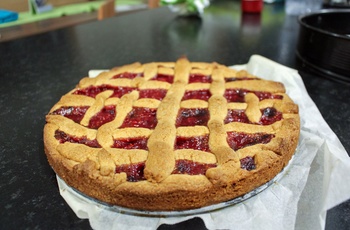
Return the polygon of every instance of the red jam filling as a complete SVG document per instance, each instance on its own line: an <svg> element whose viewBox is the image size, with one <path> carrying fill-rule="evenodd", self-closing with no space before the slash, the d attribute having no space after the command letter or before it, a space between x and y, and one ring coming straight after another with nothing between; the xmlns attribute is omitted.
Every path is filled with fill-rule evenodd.
<svg viewBox="0 0 350 230"><path fill-rule="evenodd" d="M90 119L88 127L93 129L97 129L104 124L114 120L114 119L116 115L115 106L113 105L109 105L111 106L106 106L99 112Z"/></svg>
<svg viewBox="0 0 350 230"><path fill-rule="evenodd" d="M115 139L114 140L114 144L113 142L112 148L131 149L139 149L148 150L147 144L148 138L144 137L133 137L133 138Z"/></svg>
<svg viewBox="0 0 350 230"><path fill-rule="evenodd" d="M265 125L269 125L274 123L282 119L282 113L276 110L276 109L272 107L268 107L260 110L262 114L260 121L256 124ZM245 113L245 110L240 110L236 109L238 110L228 110L228 113L224 121L225 124L233 122L238 122L251 124L251 123Z"/></svg>
<svg viewBox="0 0 350 230"><path fill-rule="evenodd" d="M281 95L273 95L273 94L269 92L251 91L244 89L226 89L224 96L227 100L229 102L244 102L244 96L248 93L253 93L258 97L260 101L266 99L283 99L283 96Z"/></svg>
<svg viewBox="0 0 350 230"><path fill-rule="evenodd" d="M92 140L87 139L86 136L80 137L73 136L66 133L62 131L58 130L56 130L55 133L55 138L61 142L59 143L64 143L66 142L83 144L93 148L99 148L101 147L97 141L96 139Z"/></svg>
<svg viewBox="0 0 350 230"><path fill-rule="evenodd" d="M276 109L272 107L268 107L266 108L261 110L262 116L258 124L267 125L273 124L273 123L282 119L282 113L276 110Z"/></svg>
<svg viewBox="0 0 350 230"><path fill-rule="evenodd" d="M136 88L130 87L123 87L107 85L102 85L98 86L91 86L81 89L77 90L72 94L83 95L95 98L97 94L98 94L107 90L113 90L114 92L111 97L117 97L119 98L126 94L127 94L133 91L134 90L136 90Z"/></svg>
<svg viewBox="0 0 350 230"><path fill-rule="evenodd" d="M229 78L225 78L225 82L239 81L244 80L253 80L254 78L243 77L239 78L231 77Z"/></svg>
<svg viewBox="0 0 350 230"><path fill-rule="evenodd" d="M283 96L281 95L275 95L271 93L267 92L263 92L255 91L256 92L252 92L259 98L260 101L266 99L279 99L279 100L283 99Z"/></svg>
<svg viewBox="0 0 350 230"><path fill-rule="evenodd" d="M201 90L193 90L185 91L185 93L182 99L183 100L196 99L208 101L208 100L211 96L209 89L203 89Z"/></svg>
<svg viewBox="0 0 350 230"><path fill-rule="evenodd" d="M211 83L212 81L212 80L210 75L196 74L190 74L189 77L189 83L198 83L196 82L203 83Z"/></svg>
<svg viewBox="0 0 350 230"><path fill-rule="evenodd" d="M56 110L51 113L53 115L61 115L70 119L77 123L80 123L89 107L90 106L74 106L76 107L70 106L64 106Z"/></svg>
<svg viewBox="0 0 350 230"><path fill-rule="evenodd" d="M157 74L156 76L151 79L152 80L167 82L171 84L172 84L174 80L174 76L173 75L161 74Z"/></svg>
<svg viewBox="0 0 350 230"><path fill-rule="evenodd" d="M209 113L208 109L204 108L197 108L193 109L183 108L180 110L176 120L176 127L183 126L194 126L198 125L201 126L206 126L208 122L209 118Z"/></svg>
<svg viewBox="0 0 350 230"><path fill-rule="evenodd" d="M224 121L225 124L233 122L249 123L250 122L248 118L245 113L245 110L240 110L236 109L238 110L228 110L228 113Z"/></svg>
<svg viewBox="0 0 350 230"><path fill-rule="evenodd" d="M141 77L144 75L141 73L137 73L123 72L125 73L121 73L116 75L111 78L113 79L124 78L129 79L133 79L137 77Z"/></svg>
<svg viewBox="0 0 350 230"><path fill-rule="evenodd" d="M247 92L248 92L247 90L239 89L226 89L224 95L224 96L228 102L244 102L244 97Z"/></svg>
<svg viewBox="0 0 350 230"><path fill-rule="evenodd" d="M175 145L175 149L191 149L209 152L209 135L205 135L203 136L184 137L177 136L176 138Z"/></svg>
<svg viewBox="0 0 350 230"><path fill-rule="evenodd" d="M145 180L144 174L145 162L138 162L140 163L125 164L117 166L116 165L115 173L122 173L122 172L126 173L127 177L127 181L132 182L136 182L141 180Z"/></svg>
<svg viewBox="0 0 350 230"><path fill-rule="evenodd" d="M246 157L241 159L240 160L241 168L246 170L250 171L254 169L256 169L256 167L255 162L253 157L249 156Z"/></svg>
<svg viewBox="0 0 350 230"><path fill-rule="evenodd" d="M156 115L157 110L153 108L141 107L133 107L133 108L129 113L121 126L121 128L132 127L141 127L150 129L154 129L155 128L157 124L157 120Z"/></svg>
<svg viewBox="0 0 350 230"><path fill-rule="evenodd" d="M175 168L172 173L173 174L179 174L198 175L204 175L209 168L217 167L216 166L216 164L210 164L195 162L189 160L185 160L183 159L181 160L176 160L175 167Z"/></svg>
<svg viewBox="0 0 350 230"><path fill-rule="evenodd" d="M229 145L232 149L236 151L236 150L241 149L245 147L257 144L265 144L269 143L274 136L273 134L259 133L255 133L251 134L238 132L227 132L227 140Z"/></svg>
<svg viewBox="0 0 350 230"><path fill-rule="evenodd" d="M150 98L159 100L163 100L167 93L167 90L165 89L144 89L139 91L139 98Z"/></svg>

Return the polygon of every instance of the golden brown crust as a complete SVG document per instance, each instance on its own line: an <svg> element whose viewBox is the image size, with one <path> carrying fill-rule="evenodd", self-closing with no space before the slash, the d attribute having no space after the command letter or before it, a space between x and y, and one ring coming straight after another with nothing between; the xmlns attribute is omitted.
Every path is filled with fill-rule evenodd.
<svg viewBox="0 0 350 230"><path fill-rule="evenodd" d="M298 107L285 92L284 86L277 82L262 80L243 70L237 71L216 63L191 63L185 58L181 58L176 62L133 63L104 72L95 78L83 78L75 89L64 95L58 103L53 106L46 118L47 123L44 128L44 146L48 160L54 171L69 185L87 195L107 203L142 210L183 210L197 208L226 201L245 194L271 180L286 166L293 155L298 143L300 127ZM154 128L140 127L123 127L125 121L136 108L146 108L156 111L157 124ZM177 124L180 110L192 110L206 111L209 115L207 122L196 125L182 126ZM248 136L258 134L270 138L264 142L256 142L237 148L231 146L228 140L229 133L236 133ZM206 138L208 147L195 148L190 147L175 149L176 138L194 138ZM147 139L147 145L142 149L126 149L114 146L115 142L129 140L133 138ZM95 129L90 126L90 121L107 106L108 114L116 116ZM135 89L144 90L162 89L168 91L163 99L141 98L141 93ZM86 108L80 119L76 120L57 111L63 108L76 108ZM183 172L178 163L189 161L194 164L187 166L193 170L199 165L205 165L209 167L198 174L188 171ZM226 90L245 90L241 101L228 101L225 95ZM80 95L76 92L94 86L109 86L93 96ZM272 114L279 113L281 118L267 124L260 123L263 115L273 109ZM184 93L201 91L210 93L208 99L197 98L183 99ZM229 111L243 112L246 117L244 122L239 120L225 121ZM115 97L113 87L130 88L134 89L119 97ZM211 81L199 82L190 82L189 75L210 77ZM126 168L132 166L141 175L135 179ZM155 79L159 75L173 77L173 83ZM134 74L134 78L117 78L121 74ZM261 99L256 92L268 93L272 95ZM242 162L247 159L253 164L248 169Z"/></svg>

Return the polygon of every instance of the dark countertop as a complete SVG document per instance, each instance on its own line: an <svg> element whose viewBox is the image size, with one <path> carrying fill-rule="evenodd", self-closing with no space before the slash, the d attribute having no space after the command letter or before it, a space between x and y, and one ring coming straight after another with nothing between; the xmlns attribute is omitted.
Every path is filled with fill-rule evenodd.
<svg viewBox="0 0 350 230"><path fill-rule="evenodd" d="M90 69L103 69L138 61L142 62L161 61L174 61L181 56L185 55L192 61L218 62L227 65L247 63L251 54L259 54L289 67L298 68L309 93L329 125L339 138L349 154L350 150L350 92L348 83L342 83L320 77L301 68L295 56L299 28L296 16L285 16L283 4L265 5L263 15L241 15L239 2L225 1L214 1L201 19L177 17L166 8L159 8L116 17L102 21L91 22L16 40L0 43L0 118L1 122L0 145L0 161L1 179L0 190L2 207L0 218L1 229L90 229L89 221L79 219L61 197L58 191L55 175L48 164L43 150L42 133L45 115L61 96L71 90ZM326 229L350 229L350 200L328 211ZM200 219L195 219L173 226L161 226L160 229L200 229L204 227Z"/></svg>

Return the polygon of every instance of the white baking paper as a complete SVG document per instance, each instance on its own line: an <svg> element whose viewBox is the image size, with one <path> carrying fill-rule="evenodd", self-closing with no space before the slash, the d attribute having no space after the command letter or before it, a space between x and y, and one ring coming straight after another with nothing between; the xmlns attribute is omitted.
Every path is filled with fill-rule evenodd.
<svg viewBox="0 0 350 230"><path fill-rule="evenodd" d="M132 215L113 211L100 204L89 202L67 187L65 183L58 178L60 193L79 218L89 219L92 228L97 230L122 229L133 229L148 230L155 229L162 224L173 224L197 217L201 218L208 229L265 229L276 230L302 229L315 230L324 229L327 210L350 198L350 185L343 181L350 181L350 159L343 146L324 120L316 106L309 96L301 78L296 70L291 69L258 55L253 55L246 65L232 66L237 69L246 69L251 73L262 78L281 82L285 85L288 95L298 104L301 118L301 130L299 144L292 163L284 172L282 178L260 193L241 203L222 209L202 214L163 218ZM93 71L89 74L94 75L97 71Z"/></svg>

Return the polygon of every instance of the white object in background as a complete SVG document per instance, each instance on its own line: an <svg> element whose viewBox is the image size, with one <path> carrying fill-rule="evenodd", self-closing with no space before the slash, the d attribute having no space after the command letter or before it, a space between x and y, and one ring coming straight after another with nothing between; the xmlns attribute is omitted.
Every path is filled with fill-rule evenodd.
<svg viewBox="0 0 350 230"><path fill-rule="evenodd" d="M323 2L323 0L285 0L285 10L287 15L299 15L303 14L310 13L320 10L322 6Z"/></svg>

